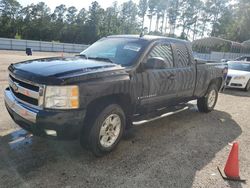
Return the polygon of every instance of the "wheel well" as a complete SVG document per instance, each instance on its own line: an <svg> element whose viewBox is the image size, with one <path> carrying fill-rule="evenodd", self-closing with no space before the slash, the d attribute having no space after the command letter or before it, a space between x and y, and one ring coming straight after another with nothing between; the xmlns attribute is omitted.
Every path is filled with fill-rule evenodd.
<svg viewBox="0 0 250 188"><path fill-rule="evenodd" d="M98 109L102 109L102 107L107 105L113 103L120 105L122 109L123 109L126 116L129 115L132 111L131 99L129 95L123 94L113 94L115 95L111 95L100 97L90 102L87 106L87 115L89 112L93 112L93 110L97 110L96 106Z"/></svg>
<svg viewBox="0 0 250 188"><path fill-rule="evenodd" d="M222 85L222 79L223 78L220 77L216 78L212 80L211 81L209 85L210 87L211 84L215 84L217 86L218 90L220 90Z"/></svg>

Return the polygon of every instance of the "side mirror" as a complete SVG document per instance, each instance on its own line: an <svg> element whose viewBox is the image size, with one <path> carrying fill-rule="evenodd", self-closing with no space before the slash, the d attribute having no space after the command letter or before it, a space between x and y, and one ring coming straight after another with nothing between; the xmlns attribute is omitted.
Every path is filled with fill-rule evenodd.
<svg viewBox="0 0 250 188"><path fill-rule="evenodd" d="M154 58L149 58L145 64L144 63L144 68L147 69L162 69L167 68L166 64L164 59L160 57L152 57Z"/></svg>

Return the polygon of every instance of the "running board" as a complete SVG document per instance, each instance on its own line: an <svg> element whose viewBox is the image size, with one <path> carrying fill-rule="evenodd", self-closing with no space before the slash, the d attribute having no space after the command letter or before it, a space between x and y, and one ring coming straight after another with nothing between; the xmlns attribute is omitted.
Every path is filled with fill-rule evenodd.
<svg viewBox="0 0 250 188"><path fill-rule="evenodd" d="M188 106L184 106L186 107L179 109L175 111L165 113L159 116L145 120L137 121L133 122L133 125L139 125L154 121L168 116L184 111L190 108Z"/></svg>

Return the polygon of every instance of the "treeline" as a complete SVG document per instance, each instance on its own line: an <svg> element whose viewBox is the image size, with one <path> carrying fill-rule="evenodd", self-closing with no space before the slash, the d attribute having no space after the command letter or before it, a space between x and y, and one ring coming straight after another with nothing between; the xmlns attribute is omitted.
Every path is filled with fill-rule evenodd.
<svg viewBox="0 0 250 188"><path fill-rule="evenodd" d="M226 38L231 40L242 41L250 39L250 0L239 0L233 5L230 0L140 0L138 5L131 0L120 5L115 1L111 7L103 9L95 0L87 10L83 8L79 11L75 6L67 7L63 4L56 7L53 11L43 2L22 7L18 1L14 0L0 0L0 37L29 39L32 40L55 41L75 43L83 43L88 44L93 42L104 36L115 34L139 34L142 30L145 24L145 20L149 20L150 25L147 29L150 34L156 34L182 38L192 40L206 36L217 36Z"/></svg>

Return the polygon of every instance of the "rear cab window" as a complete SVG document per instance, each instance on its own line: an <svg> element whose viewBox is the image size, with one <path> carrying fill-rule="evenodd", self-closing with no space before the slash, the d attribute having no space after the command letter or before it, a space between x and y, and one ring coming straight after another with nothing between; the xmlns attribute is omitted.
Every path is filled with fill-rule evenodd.
<svg viewBox="0 0 250 188"><path fill-rule="evenodd" d="M176 67L182 68L183 67L188 67L192 65L192 62L190 58L190 54L189 50L186 45L187 44L176 43L174 45L173 43L174 52Z"/></svg>

